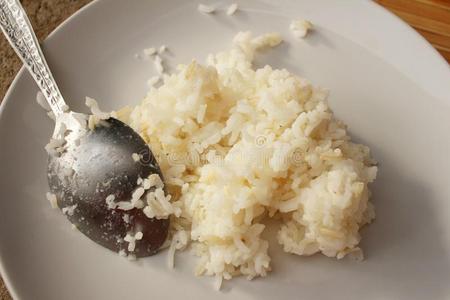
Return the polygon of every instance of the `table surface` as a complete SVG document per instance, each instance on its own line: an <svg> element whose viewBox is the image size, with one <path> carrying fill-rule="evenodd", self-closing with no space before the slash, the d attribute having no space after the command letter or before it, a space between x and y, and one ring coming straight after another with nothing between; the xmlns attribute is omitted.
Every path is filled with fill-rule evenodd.
<svg viewBox="0 0 450 300"><path fill-rule="evenodd" d="M411 25L416 30L426 38L450 64L450 0L375 0ZM64 20L91 0L22 0L21 2L28 13L32 24L36 31L39 40L42 40ZM8 88L22 64L11 48L7 44L6 40L1 34L0 39L0 66L2 71L0 73L0 103L3 98ZM12 300L3 282L0 277L0 300Z"/></svg>

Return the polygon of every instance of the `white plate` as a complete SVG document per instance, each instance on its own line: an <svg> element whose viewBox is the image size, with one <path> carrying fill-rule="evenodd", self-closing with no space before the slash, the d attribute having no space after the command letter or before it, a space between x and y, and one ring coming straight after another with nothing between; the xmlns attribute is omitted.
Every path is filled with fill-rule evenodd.
<svg viewBox="0 0 450 300"><path fill-rule="evenodd" d="M167 44L172 52L171 64L186 62L195 57L202 61L208 53L226 49L235 33L240 30L251 30L257 33L277 31L282 33L287 42L278 48L258 58L258 62L287 68L331 90L330 104L338 116L348 124L354 138L369 145L380 164L380 175L373 187L377 216L375 223L364 229L362 245L368 258L362 263L345 260L339 261L318 255L304 258L282 253L275 242L271 246L273 272L266 278L250 281L240 278L225 282L222 292L214 292L211 278L196 278L191 272L196 261L187 253L177 256L175 271L166 269L166 252L131 263L98 246L79 233L70 229L70 225L59 212L51 209L44 195L46 191L46 154L43 148L51 133L52 124L34 101L37 88L29 75L21 70L0 107L0 238L1 272L15 299L185 299L318 299L450 299L450 98L450 73L448 65L421 37L397 19L370 1L239 0L241 10L231 18L222 12L213 16L199 14L196 1L107 0L94 2L57 29L44 44L49 63L66 99L74 110L82 110L85 94L98 99L104 108L112 109L139 101L146 91L146 81L153 73L153 63L134 59L134 54L149 46ZM288 29L290 20L299 16L311 20L316 26L316 31L304 40L294 40Z"/></svg>

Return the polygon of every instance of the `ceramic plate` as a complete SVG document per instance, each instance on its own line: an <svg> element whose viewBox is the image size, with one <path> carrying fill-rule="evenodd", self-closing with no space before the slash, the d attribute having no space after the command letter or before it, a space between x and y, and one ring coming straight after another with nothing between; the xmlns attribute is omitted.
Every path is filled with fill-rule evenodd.
<svg viewBox="0 0 450 300"><path fill-rule="evenodd" d="M132 263L98 246L72 228L61 213L51 209L46 197L46 153L43 148L51 134L53 125L35 101L37 86L23 69L17 76L0 107L0 264L2 275L15 299L240 299L450 299L450 155L450 67L425 40L398 19L370 1L239 0L240 11L231 18L221 11L212 16L197 12L198 2L182 0L102 0L87 6L57 29L44 43L44 51L67 102L75 110L86 111L83 98L87 95L98 100L104 109L113 109L138 102L147 92L146 80L154 74L153 62L135 59L135 54L148 47L166 44L170 47L169 66L196 59L203 62L207 54L229 48L233 35L242 30L250 30L255 33L280 32L286 41L282 46L258 56L257 65L269 64L279 68L286 68L331 90L329 101L338 118L348 124L353 138L370 146L379 164L379 176L372 188L377 220L362 231L366 260L360 263L346 259L340 261L322 256L300 257L283 253L276 243L271 243L272 271L269 276L251 281L239 277L225 282L221 292L214 291L212 278L198 278L193 275L195 260L189 253L177 254L175 270L166 268L167 252ZM296 40L289 30L290 20L299 17L309 19L316 25L314 32L304 40ZM225 8L231 3L218 0L211 4Z"/></svg>

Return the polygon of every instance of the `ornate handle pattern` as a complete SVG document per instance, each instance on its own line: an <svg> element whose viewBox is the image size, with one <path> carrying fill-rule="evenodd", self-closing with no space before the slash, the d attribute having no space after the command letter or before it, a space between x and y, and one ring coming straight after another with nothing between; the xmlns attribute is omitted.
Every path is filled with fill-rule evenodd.
<svg viewBox="0 0 450 300"><path fill-rule="evenodd" d="M21 59L40 88L55 115L61 114L68 109L50 71L31 25L22 6L18 0L0 0L0 26L10 44Z"/></svg>

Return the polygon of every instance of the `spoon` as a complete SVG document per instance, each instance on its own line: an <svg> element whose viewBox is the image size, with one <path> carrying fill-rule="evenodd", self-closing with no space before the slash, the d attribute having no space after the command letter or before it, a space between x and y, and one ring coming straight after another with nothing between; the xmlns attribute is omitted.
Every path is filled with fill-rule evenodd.
<svg viewBox="0 0 450 300"><path fill-rule="evenodd" d="M77 229L93 241L113 251L140 257L155 254L167 238L169 223L169 219L160 219L148 218L140 208L132 206L126 210L118 208L116 204L132 199L132 195L139 187L140 182L154 173L162 179L161 171L151 151L139 134L122 122L112 117L94 118L97 124L88 126L90 116L83 114L69 111L46 62L34 32L23 8L18 0L0 0L0 25L6 37L38 85L55 116L56 124L52 139L47 148L49 154L47 175L50 189L62 211Z"/></svg>

